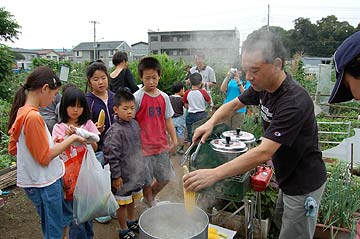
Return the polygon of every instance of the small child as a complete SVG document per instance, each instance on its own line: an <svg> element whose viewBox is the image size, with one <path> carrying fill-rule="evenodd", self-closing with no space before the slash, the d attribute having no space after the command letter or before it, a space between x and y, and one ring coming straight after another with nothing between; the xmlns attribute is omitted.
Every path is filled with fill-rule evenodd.
<svg viewBox="0 0 360 239"><path fill-rule="evenodd" d="M8 149L10 154L17 157L17 186L23 188L27 196L33 203L39 215L43 238L63 238L63 193L61 179L65 172L64 162L57 156L73 143L77 142L82 144L86 142L84 138L75 134L71 135L62 142L54 145L51 135L44 121L39 112L39 107L44 108L51 104L61 85L61 81L53 70L45 66L40 66L32 71L27 77L24 85L17 91L9 116L8 126L10 137Z"/></svg>
<svg viewBox="0 0 360 239"><path fill-rule="evenodd" d="M144 183L144 176L145 166L141 150L141 142L140 129L139 125L133 117L135 116L135 99L131 92L121 88L116 93L114 99L114 111L116 116L112 125L107 132L104 143L104 152L105 162L108 162L110 166L112 185L112 191L119 205L117 212L118 221L120 225L119 238L124 239L137 238L134 232L139 233L139 227L138 222L135 218L134 200L139 199L143 196L142 191L142 187Z"/></svg>
<svg viewBox="0 0 360 239"><path fill-rule="evenodd" d="M190 142L192 141L192 128L194 123L207 118L206 106L211 102L211 98L207 91L202 87L202 78L201 74L196 72L190 75L191 89L186 91L183 98L184 100L185 107L188 108L188 114L186 118L187 137L187 141Z"/></svg>
<svg viewBox="0 0 360 239"><path fill-rule="evenodd" d="M84 238L89 239L94 237L92 220L78 225L74 220L73 215L73 195L77 179L79 175L81 165L86 149L86 145L71 145L59 156L65 162L65 174L63 177L63 186L65 194L64 205L64 214L65 224L69 226L69 239ZM85 96L84 92L76 86L70 86L63 93L60 104L59 112L61 120L60 123L55 124L53 129L52 136L55 142L60 142L65 138L75 133L74 127L78 127L96 134L100 134L95 125L90 118L90 113ZM92 145L94 152L97 148L97 144L95 141Z"/></svg>
<svg viewBox="0 0 360 239"><path fill-rule="evenodd" d="M183 106L184 108L183 98L182 98L184 94L184 86L182 82L174 82L172 88L172 89L174 93L175 94L170 96L170 101L172 105L174 111L173 120L177 137L178 137L179 146L177 150L178 154L182 154L184 153L183 149L184 145L185 125L184 111Z"/></svg>
<svg viewBox="0 0 360 239"><path fill-rule="evenodd" d="M148 207L154 206L156 204L154 200L156 195L160 192L169 181L174 174L174 172L170 158L169 152L173 152L176 148L178 143L172 118L174 113L168 95L157 88L161 74L161 66L158 60L152 57L145 57L140 62L138 66L138 72L143 84L145 86L134 93L137 108L136 117L141 129L142 151L146 166L144 190L144 201ZM169 146L167 134L169 134L171 141Z"/></svg>

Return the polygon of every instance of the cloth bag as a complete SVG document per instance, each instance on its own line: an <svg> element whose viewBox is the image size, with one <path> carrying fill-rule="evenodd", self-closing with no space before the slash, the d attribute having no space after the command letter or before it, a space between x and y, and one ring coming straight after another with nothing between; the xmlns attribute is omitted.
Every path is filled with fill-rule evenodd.
<svg viewBox="0 0 360 239"><path fill-rule="evenodd" d="M111 183L109 165L107 165L103 168L97 160L91 145L87 145L87 150L84 157L80 170L73 196L74 196L73 205L73 211L75 220L80 224L98 217L114 214L119 207L111 190Z"/></svg>

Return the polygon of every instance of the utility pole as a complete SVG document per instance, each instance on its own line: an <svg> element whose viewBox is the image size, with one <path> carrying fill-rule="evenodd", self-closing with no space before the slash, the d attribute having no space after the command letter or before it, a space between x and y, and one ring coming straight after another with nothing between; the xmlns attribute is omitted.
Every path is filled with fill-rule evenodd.
<svg viewBox="0 0 360 239"><path fill-rule="evenodd" d="M90 21L89 23L93 24L93 46L94 50L93 48L94 55L93 60L96 61L96 50L97 46L96 41L96 24L97 24L101 23L97 21Z"/></svg>
<svg viewBox="0 0 360 239"><path fill-rule="evenodd" d="M269 31L269 27L270 15L270 4L268 4L268 9L267 22L267 31Z"/></svg>

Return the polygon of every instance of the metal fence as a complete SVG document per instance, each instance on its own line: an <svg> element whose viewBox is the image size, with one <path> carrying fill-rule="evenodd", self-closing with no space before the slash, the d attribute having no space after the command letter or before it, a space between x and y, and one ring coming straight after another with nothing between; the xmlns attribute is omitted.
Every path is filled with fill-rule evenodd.
<svg viewBox="0 0 360 239"><path fill-rule="evenodd" d="M319 142L321 145L326 144L334 144L336 145L342 142L343 139L350 137L351 133L351 123L350 121L348 122L318 122L317 121L319 130L318 131L319 138Z"/></svg>

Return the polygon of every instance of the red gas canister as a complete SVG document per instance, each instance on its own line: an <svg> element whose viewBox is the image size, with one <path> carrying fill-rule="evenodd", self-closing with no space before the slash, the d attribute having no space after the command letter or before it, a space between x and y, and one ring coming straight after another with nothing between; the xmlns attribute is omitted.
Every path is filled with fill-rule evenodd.
<svg viewBox="0 0 360 239"><path fill-rule="evenodd" d="M269 184L273 173L272 168L269 166L257 166L256 171L251 177L251 186L255 191L259 192L264 191Z"/></svg>

